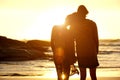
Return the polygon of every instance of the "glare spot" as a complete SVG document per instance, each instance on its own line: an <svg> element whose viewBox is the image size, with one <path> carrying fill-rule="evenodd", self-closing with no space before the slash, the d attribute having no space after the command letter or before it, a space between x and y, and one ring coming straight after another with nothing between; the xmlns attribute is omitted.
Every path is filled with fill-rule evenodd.
<svg viewBox="0 0 120 80"><path fill-rule="evenodd" d="M64 80L66 76L65 75L63 72L61 78L62 76L62 80Z"/></svg>
<svg viewBox="0 0 120 80"><path fill-rule="evenodd" d="M67 26L68 31L70 28L70 26Z"/></svg>

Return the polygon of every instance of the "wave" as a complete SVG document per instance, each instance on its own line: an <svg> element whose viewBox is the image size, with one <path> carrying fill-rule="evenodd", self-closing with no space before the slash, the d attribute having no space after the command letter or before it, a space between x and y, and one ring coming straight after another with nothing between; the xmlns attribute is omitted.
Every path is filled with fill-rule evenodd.
<svg viewBox="0 0 120 80"><path fill-rule="evenodd" d="M100 66L97 68L105 68L109 69L110 68L114 68L118 69L119 68L120 70L120 66L114 67L104 67Z"/></svg>
<svg viewBox="0 0 120 80"><path fill-rule="evenodd" d="M100 46L120 46L120 40L100 40L99 43Z"/></svg>
<svg viewBox="0 0 120 80"><path fill-rule="evenodd" d="M0 74L0 76L43 76L43 74L26 74L14 73L10 73L8 74Z"/></svg>
<svg viewBox="0 0 120 80"><path fill-rule="evenodd" d="M109 54L120 53L120 51L99 51L99 54Z"/></svg>
<svg viewBox="0 0 120 80"><path fill-rule="evenodd" d="M98 41L103 42L120 42L120 39L101 39Z"/></svg>
<svg viewBox="0 0 120 80"><path fill-rule="evenodd" d="M102 43L98 45L101 46L120 46L120 44L115 43L117 44L113 43Z"/></svg>

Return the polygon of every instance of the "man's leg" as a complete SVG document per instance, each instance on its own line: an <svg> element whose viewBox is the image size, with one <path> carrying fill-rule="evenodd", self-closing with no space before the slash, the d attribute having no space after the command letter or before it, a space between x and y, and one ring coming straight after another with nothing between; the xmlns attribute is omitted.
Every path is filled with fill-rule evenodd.
<svg viewBox="0 0 120 80"><path fill-rule="evenodd" d="M97 80L96 73L96 68L90 68L90 75L92 80Z"/></svg>
<svg viewBox="0 0 120 80"><path fill-rule="evenodd" d="M80 78L81 76L80 80L85 80L86 78L86 68L80 68Z"/></svg>

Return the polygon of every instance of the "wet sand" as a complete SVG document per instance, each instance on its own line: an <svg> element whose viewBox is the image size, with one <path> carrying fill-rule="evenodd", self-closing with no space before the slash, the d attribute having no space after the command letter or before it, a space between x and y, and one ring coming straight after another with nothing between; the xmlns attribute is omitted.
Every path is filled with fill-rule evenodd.
<svg viewBox="0 0 120 80"><path fill-rule="evenodd" d="M0 77L0 80L58 80L55 78L43 78L29 77ZM99 77L96 79L101 80L120 80L120 77ZM79 80L79 78L71 78L68 80ZM92 80L89 78L85 79L88 80Z"/></svg>

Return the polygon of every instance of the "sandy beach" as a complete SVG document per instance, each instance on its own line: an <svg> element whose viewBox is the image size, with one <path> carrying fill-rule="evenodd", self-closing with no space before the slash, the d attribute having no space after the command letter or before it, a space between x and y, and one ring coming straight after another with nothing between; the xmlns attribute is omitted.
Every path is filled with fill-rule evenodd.
<svg viewBox="0 0 120 80"><path fill-rule="evenodd" d="M29 77L0 77L0 80L58 80L55 78L43 78ZM101 80L120 80L120 77L99 77L96 79ZM68 80L79 80L79 78L71 78ZM88 80L92 80L89 78L85 79Z"/></svg>
<svg viewBox="0 0 120 80"><path fill-rule="evenodd" d="M54 71L49 71L51 72L47 71L48 72L43 75L40 75L36 76L38 75L34 76L36 75L32 76L33 75L30 76L26 75L28 76L24 75L16 74L17 75L13 74L15 75L2 75L0 76L0 80L57 80L56 72ZM115 69L113 68L108 69L104 68L106 69L103 68L101 69L97 69L97 80L120 80L120 73L119 68L117 69L116 67ZM70 76L69 80L80 80L79 77L79 75L75 74L76 75ZM88 69L87 71L87 79L85 80L91 80L90 77L89 73L88 75Z"/></svg>

